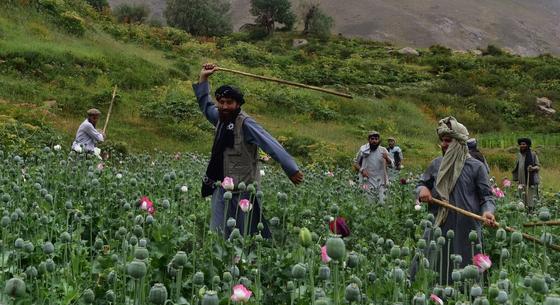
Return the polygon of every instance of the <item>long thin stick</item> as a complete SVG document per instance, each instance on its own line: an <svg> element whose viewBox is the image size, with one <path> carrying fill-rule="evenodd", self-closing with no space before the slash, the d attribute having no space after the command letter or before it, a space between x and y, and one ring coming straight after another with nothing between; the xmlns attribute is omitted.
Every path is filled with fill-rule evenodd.
<svg viewBox="0 0 560 305"><path fill-rule="evenodd" d="M217 67L216 70L234 73L259 79L264 80L285 84L298 87L314 90L347 98L352 99L353 97L349 94L339 92L332 90L326 89L319 87L304 84L285 80L270 77L262 76L254 74L236 70L221 67Z"/></svg>
<svg viewBox="0 0 560 305"><path fill-rule="evenodd" d="M449 203L433 198L432 199L431 203L434 203L446 208L452 209L453 210L468 217L484 222L486 220L479 215L473 213L454 206ZM542 245L545 245L557 251L560 251L560 246L552 244L545 244L539 239L535 237L525 233L520 232L525 239L538 243ZM509 232L516 232L517 230L511 227L501 225L497 222L495 222L496 226L501 227Z"/></svg>
<svg viewBox="0 0 560 305"><path fill-rule="evenodd" d="M523 224L524 227L543 226L556 226L560 225L560 220L548 220L550 221L537 222L527 223Z"/></svg>
<svg viewBox="0 0 560 305"><path fill-rule="evenodd" d="M117 86L116 84L112 93L112 98L109 109L107 115L105 123L103 129L103 133L105 133L106 129L108 125L108 124L112 109L116 94Z"/></svg>

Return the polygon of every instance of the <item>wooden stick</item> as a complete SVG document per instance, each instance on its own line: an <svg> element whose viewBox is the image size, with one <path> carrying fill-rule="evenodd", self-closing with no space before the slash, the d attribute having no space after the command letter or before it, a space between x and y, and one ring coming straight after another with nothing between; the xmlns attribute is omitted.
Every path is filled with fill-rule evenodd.
<svg viewBox="0 0 560 305"><path fill-rule="evenodd" d="M115 99L117 87L117 85L115 85L112 93L112 97L109 109L107 115L105 123L103 128L103 132L104 134L108 125L109 120L112 110L113 104Z"/></svg>
<svg viewBox="0 0 560 305"><path fill-rule="evenodd" d="M304 84L285 80L253 74L241 71L225 68L220 67L216 67L216 71L222 71L234 73L255 78L263 80L271 81L298 87L314 90L347 98L352 99L352 95L335 91L333 90L323 88Z"/></svg>
<svg viewBox="0 0 560 305"><path fill-rule="evenodd" d="M560 225L560 220L551 220L547 221L539 222L526 223L522 226L527 227L540 226L544 226L548 225L551 226L555 226Z"/></svg>
<svg viewBox="0 0 560 305"><path fill-rule="evenodd" d="M481 216L476 214L462 209L450 204L450 203L446 202L433 198L432 199L431 203L434 203L446 208L448 208L466 216L483 222L486 220ZM529 240L542 245L545 245L541 240L535 237L525 233L520 232L525 239ZM517 230L511 227L501 225L497 222L495 222L496 226L504 229L509 232L516 232ZM552 244L546 244L546 246L560 252L560 246Z"/></svg>

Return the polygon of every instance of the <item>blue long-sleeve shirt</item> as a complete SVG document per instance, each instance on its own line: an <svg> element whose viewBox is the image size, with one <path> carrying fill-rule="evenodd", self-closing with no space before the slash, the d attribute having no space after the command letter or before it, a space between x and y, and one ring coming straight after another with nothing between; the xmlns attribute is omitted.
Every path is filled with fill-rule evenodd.
<svg viewBox="0 0 560 305"><path fill-rule="evenodd" d="M280 163L282 168L286 174L290 177L300 170L291 156L276 139L272 137L269 133L252 118L248 117L244 122L242 128L245 141L251 144L255 144L275 160ZM193 84L193 89L197 99L200 109L210 123L215 126L218 124L219 118L218 110L216 106L212 101L210 94L210 85L208 81L196 84Z"/></svg>

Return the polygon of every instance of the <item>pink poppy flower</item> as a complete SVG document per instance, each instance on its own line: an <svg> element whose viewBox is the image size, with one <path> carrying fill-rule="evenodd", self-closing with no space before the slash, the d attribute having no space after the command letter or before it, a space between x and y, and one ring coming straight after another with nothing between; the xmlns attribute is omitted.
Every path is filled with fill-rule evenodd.
<svg viewBox="0 0 560 305"><path fill-rule="evenodd" d="M361 186L364 191L368 191L369 189L369 188L368 184L364 184Z"/></svg>
<svg viewBox="0 0 560 305"><path fill-rule="evenodd" d="M331 260L331 259L327 254L327 250L326 245L322 247L321 248L321 258L322 262L326 264L330 262Z"/></svg>
<svg viewBox="0 0 560 305"><path fill-rule="evenodd" d="M252 294L253 293L244 286L245 285L240 284L233 286L233 293L230 299L235 302L244 302L248 301Z"/></svg>
<svg viewBox="0 0 560 305"><path fill-rule="evenodd" d="M498 198L502 198L505 197L505 193L498 187L493 187L492 189L492 193Z"/></svg>
<svg viewBox="0 0 560 305"><path fill-rule="evenodd" d="M97 164L96 168L99 170L103 170L104 168L104 164L105 163L101 162Z"/></svg>
<svg viewBox="0 0 560 305"><path fill-rule="evenodd" d="M342 217L338 217L334 220L330 221L329 226L331 232L335 234L341 235L342 237L346 237L350 235L350 230L346 223L344 218ZM336 224L336 233L335 230L335 222Z"/></svg>
<svg viewBox="0 0 560 305"><path fill-rule="evenodd" d="M490 268L492 265L492 263L489 256L479 253L473 257L473 264L479 268L479 270L483 272Z"/></svg>
<svg viewBox="0 0 560 305"><path fill-rule="evenodd" d="M443 300L436 295L435 294L431 294L430 296L430 300L431 300L435 303L439 305L443 305L444 304Z"/></svg>
<svg viewBox="0 0 560 305"><path fill-rule="evenodd" d="M330 177L334 177L334 173L331 171L327 171L326 174L326 176Z"/></svg>
<svg viewBox="0 0 560 305"><path fill-rule="evenodd" d="M140 207L142 210L146 210L149 214L153 215L155 212L155 208L153 203L147 196L143 196L140 200Z"/></svg>
<svg viewBox="0 0 560 305"><path fill-rule="evenodd" d="M222 182L222 187L227 191L233 191L234 189L234 183L233 178L229 177L225 177Z"/></svg>
<svg viewBox="0 0 560 305"><path fill-rule="evenodd" d="M511 187L512 182L507 178L504 178L502 181L502 185L504 188L508 188Z"/></svg>
<svg viewBox="0 0 560 305"><path fill-rule="evenodd" d="M241 199L239 202L239 206L244 213L245 211L245 213L251 210L253 205L252 205L248 199Z"/></svg>

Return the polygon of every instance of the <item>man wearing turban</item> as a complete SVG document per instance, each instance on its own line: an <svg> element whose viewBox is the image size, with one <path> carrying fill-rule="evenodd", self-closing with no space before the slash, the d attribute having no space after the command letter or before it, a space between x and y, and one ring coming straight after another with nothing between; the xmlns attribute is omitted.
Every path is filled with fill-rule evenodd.
<svg viewBox="0 0 560 305"><path fill-rule="evenodd" d="M482 216L485 220L486 225L495 226L495 220L494 216L495 206L487 171L485 165L469 155L466 143L469 137L468 129L453 117L448 117L439 121L437 131L443 155L433 160L422 176L417 189L419 200L430 203L433 197L451 203L457 207ZM449 270L447 276L443 275L441 279L449 280L453 268L452 263L447 269L449 254L457 254L462 256L461 268L472 262L473 252L469 235L471 231L476 232L477 238L475 244L481 244L482 240L481 224L476 220L434 204L429 204L429 212L436 216L433 228L440 227L442 231L442 236L446 236L449 230L454 230L454 238L450 241L446 237L446 244L442 246L443 255L439 258L443 264L444 272ZM434 239L431 228L427 228L424 237L428 242ZM428 254L437 259L439 250ZM451 253L447 252L449 241Z"/></svg>
<svg viewBox="0 0 560 305"><path fill-rule="evenodd" d="M513 172L513 181L517 181L518 183L520 194L523 199L528 210L532 210L534 206L534 199L538 192L538 185L540 181L539 173L540 165L537 154L531 150L532 141L528 138L518 138L519 151L517 155L516 163Z"/></svg>
<svg viewBox="0 0 560 305"><path fill-rule="evenodd" d="M233 226L225 227L226 221L230 217L235 219L235 226L244 232L244 222L246 218L253 220L247 225L250 233L260 232L262 236L266 238L270 237L270 232L266 221L262 216L261 208L258 202L258 197L245 190L237 187L242 181L247 185L260 182L260 172L258 166L258 148L260 148L278 162L294 184L300 184L303 180L303 174L293 159L279 143L257 123L240 108L245 102L243 95L238 89L228 85L221 86L215 91L216 105L212 101L210 94L210 87L208 79L218 68L213 64L205 64L200 72L199 83L192 84L200 109L211 124L216 127L216 131L210 159L202 184L201 191L203 197L212 196L212 213L210 223L211 229L222 232L225 237L229 236ZM231 177L236 188L232 190L232 197L224 201L225 188L231 189L224 184L217 183ZM240 211L237 204L244 199L255 200L247 212Z"/></svg>

